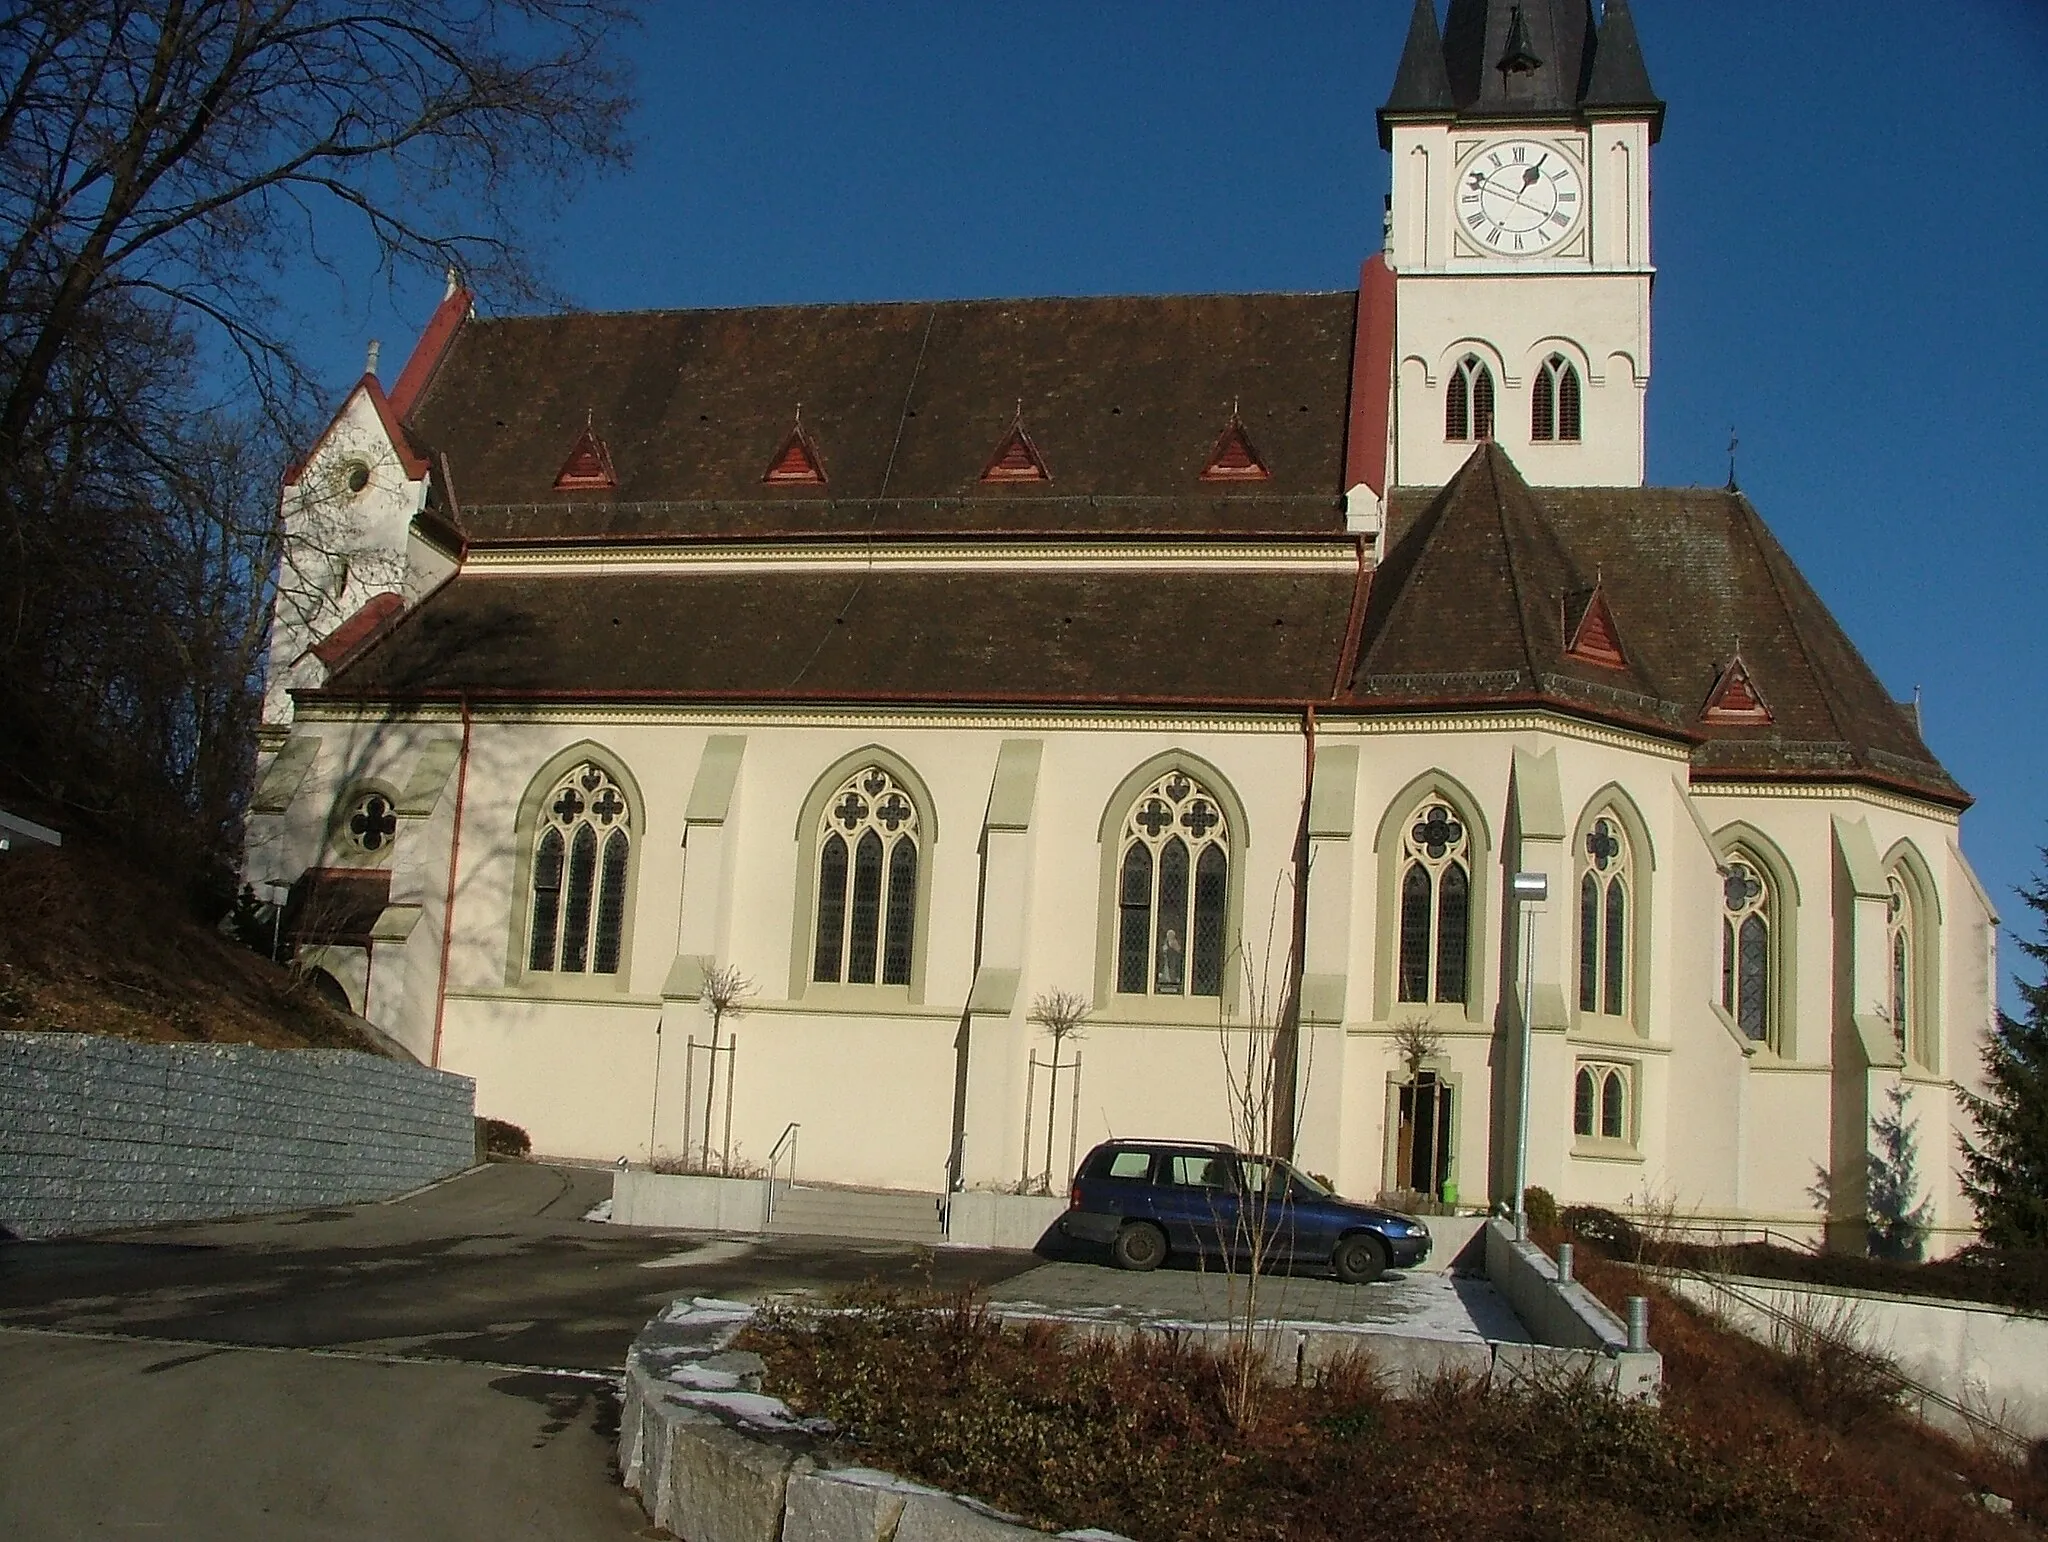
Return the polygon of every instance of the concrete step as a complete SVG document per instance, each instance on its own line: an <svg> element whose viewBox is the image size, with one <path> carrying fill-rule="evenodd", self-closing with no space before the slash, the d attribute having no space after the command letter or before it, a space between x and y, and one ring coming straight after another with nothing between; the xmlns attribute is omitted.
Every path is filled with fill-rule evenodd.
<svg viewBox="0 0 2048 1542"><path fill-rule="evenodd" d="M799 1187L775 1192L774 1212L766 1230L776 1234L845 1237L935 1244L943 1240L936 1193Z"/></svg>

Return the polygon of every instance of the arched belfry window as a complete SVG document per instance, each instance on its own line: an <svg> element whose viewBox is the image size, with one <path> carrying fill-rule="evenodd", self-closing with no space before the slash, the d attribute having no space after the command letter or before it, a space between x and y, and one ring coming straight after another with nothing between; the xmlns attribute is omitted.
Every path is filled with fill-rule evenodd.
<svg viewBox="0 0 2048 1542"><path fill-rule="evenodd" d="M1560 354L1554 354L1538 369L1533 386L1531 436L1533 441L1575 443L1581 441L1582 394L1580 377L1574 364Z"/></svg>
<svg viewBox="0 0 2048 1542"><path fill-rule="evenodd" d="M535 972L615 974L619 971L627 898L631 839L629 805L612 776L593 762L582 762L555 784L542 806L532 853L528 968Z"/></svg>
<svg viewBox="0 0 2048 1542"><path fill-rule="evenodd" d="M812 980L827 983L907 985L911 982L919 874L920 821L915 801L886 770L871 764L847 779L826 803L819 834Z"/></svg>
<svg viewBox="0 0 2048 1542"><path fill-rule="evenodd" d="M1888 876L1889 1015L1891 1027L1902 1056L1916 1060L1923 1059L1917 1037L1921 1028L1915 994L1917 986L1915 950L1916 919L1911 895L1897 873Z"/></svg>
<svg viewBox="0 0 2048 1542"><path fill-rule="evenodd" d="M1128 994L1218 997L1221 993L1227 929L1230 831L1220 803L1212 793L1184 771L1174 769L1137 796L1123 826L1118 855L1117 890L1116 990Z"/></svg>
<svg viewBox="0 0 2048 1542"><path fill-rule="evenodd" d="M1424 803L1407 823L1403 839L1399 899L1398 999L1402 1002L1464 1003L1468 1000L1472 883L1469 833L1447 803L1434 799Z"/></svg>
<svg viewBox="0 0 2048 1542"><path fill-rule="evenodd" d="M1452 442L1488 441L1494 437L1495 385L1490 367L1476 355L1466 355L1452 372L1448 385L1446 408L1446 440Z"/></svg>
<svg viewBox="0 0 2048 1542"><path fill-rule="evenodd" d="M1586 836L1582 852L1579 894L1579 1007L1581 1012L1619 1018L1629 1016L1631 940L1635 911L1632 853L1626 831L1619 819L1610 814L1596 818Z"/></svg>
<svg viewBox="0 0 2048 1542"><path fill-rule="evenodd" d="M1770 1041L1773 1034L1774 952L1772 890L1761 866L1740 852L1730 858L1723 872L1722 1004L1746 1038L1761 1043Z"/></svg>

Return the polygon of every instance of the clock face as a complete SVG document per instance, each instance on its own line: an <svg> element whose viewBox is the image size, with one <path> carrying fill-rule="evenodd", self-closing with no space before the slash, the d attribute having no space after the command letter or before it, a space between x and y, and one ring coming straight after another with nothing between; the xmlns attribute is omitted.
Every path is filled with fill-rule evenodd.
<svg viewBox="0 0 2048 1542"><path fill-rule="evenodd" d="M1542 254L1568 239L1581 224L1584 196L1579 170L1558 145L1530 139L1509 139L1488 143L1471 156L1460 171L1456 212L1466 235L1485 250L1509 256Z"/></svg>

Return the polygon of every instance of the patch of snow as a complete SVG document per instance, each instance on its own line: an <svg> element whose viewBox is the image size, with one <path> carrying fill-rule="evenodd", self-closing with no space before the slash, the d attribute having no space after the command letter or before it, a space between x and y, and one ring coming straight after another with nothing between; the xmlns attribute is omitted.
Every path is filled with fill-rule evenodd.
<svg viewBox="0 0 2048 1542"><path fill-rule="evenodd" d="M684 1323L699 1324L744 1322L753 1316L754 1308L749 1304L715 1298L696 1297L685 1300L679 1298L664 1309L658 1321L671 1324Z"/></svg>
<svg viewBox="0 0 2048 1542"><path fill-rule="evenodd" d="M606 1197L584 1213L581 1219L588 1222L610 1222L612 1215L613 1201L611 1197Z"/></svg>
<svg viewBox="0 0 2048 1542"><path fill-rule="evenodd" d="M739 1388L740 1378L734 1373L710 1369L695 1361L678 1365L666 1373L667 1380L687 1388L704 1391L730 1391Z"/></svg>
<svg viewBox="0 0 2048 1542"><path fill-rule="evenodd" d="M800 1419L781 1400L764 1394L733 1391L687 1391L680 1394L680 1400L691 1406L721 1412L747 1425L765 1429L818 1429L819 1421Z"/></svg>

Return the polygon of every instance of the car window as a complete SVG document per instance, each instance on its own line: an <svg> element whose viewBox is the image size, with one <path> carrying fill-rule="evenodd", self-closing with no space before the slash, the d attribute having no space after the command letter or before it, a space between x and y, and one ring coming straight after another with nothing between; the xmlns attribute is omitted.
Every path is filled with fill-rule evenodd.
<svg viewBox="0 0 2048 1542"><path fill-rule="evenodd" d="M1180 1153L1167 1156L1163 1181L1169 1185L1206 1188L1229 1188L1233 1184L1228 1158L1206 1153Z"/></svg>
<svg viewBox="0 0 2048 1542"><path fill-rule="evenodd" d="M1152 1159L1150 1152L1139 1150L1121 1150L1114 1152L1106 1170L1101 1176L1111 1179L1134 1180L1143 1181L1149 1174Z"/></svg>
<svg viewBox="0 0 2048 1542"><path fill-rule="evenodd" d="M1285 1166L1258 1158L1245 1158L1242 1163L1246 1192L1255 1195L1266 1194L1269 1183L1273 1182L1277 1173L1281 1192L1285 1192Z"/></svg>
<svg viewBox="0 0 2048 1542"><path fill-rule="evenodd" d="M1319 1180L1290 1165L1287 1169L1292 1192L1298 1197L1316 1199L1335 1197L1335 1191Z"/></svg>

